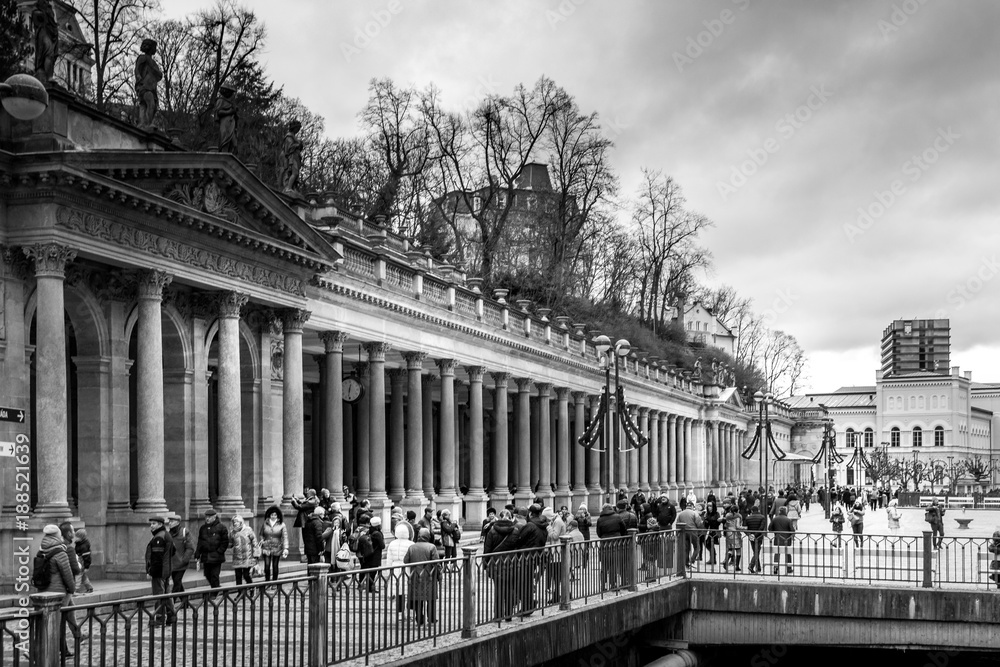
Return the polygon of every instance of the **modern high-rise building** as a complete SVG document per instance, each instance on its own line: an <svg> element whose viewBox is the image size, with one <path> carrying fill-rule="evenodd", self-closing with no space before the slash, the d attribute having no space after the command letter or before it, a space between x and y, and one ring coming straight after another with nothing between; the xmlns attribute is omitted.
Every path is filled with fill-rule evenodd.
<svg viewBox="0 0 1000 667"><path fill-rule="evenodd" d="M939 373L945 375L950 374L950 323L948 319L914 319L910 320L894 320L883 332L881 347L881 367L883 377L912 373Z"/></svg>

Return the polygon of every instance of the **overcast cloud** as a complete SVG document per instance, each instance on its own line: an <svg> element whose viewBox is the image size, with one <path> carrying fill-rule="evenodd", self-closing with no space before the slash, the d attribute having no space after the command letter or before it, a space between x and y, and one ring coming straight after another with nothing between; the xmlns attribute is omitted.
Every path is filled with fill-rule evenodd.
<svg viewBox="0 0 1000 667"><path fill-rule="evenodd" d="M690 206L716 222L704 239L716 258L709 284L731 283L762 311L780 304L774 326L796 336L810 356L809 383L818 391L874 382L881 331L894 318L949 317L952 322L952 363L974 371L974 380L1000 380L1000 257L998 159L1000 152L999 3L990 1L766 2L762 0L650 1L569 0L545 2L254 0L245 3L263 19L269 29L268 72L287 92L324 117L331 137L358 134L356 115L365 103L369 78L382 76L421 87L434 82L449 106L468 106L485 92L504 92L545 75L575 95L582 109L598 111L616 144L615 160L626 194L636 189L642 165L663 169L682 184ZM187 0L162 0L169 15L177 17L204 4Z"/></svg>

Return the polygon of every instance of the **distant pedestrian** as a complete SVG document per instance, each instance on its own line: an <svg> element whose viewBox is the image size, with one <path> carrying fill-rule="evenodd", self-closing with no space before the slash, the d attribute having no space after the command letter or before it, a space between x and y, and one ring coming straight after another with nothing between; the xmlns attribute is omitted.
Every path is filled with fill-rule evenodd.
<svg viewBox="0 0 1000 667"><path fill-rule="evenodd" d="M836 534L834 542L835 546L840 546L841 542L841 535L845 521L845 518L842 509L838 503L832 508L830 521L832 529Z"/></svg>
<svg viewBox="0 0 1000 667"><path fill-rule="evenodd" d="M173 544L166 531L165 520L162 516L153 516L148 519L152 536L147 546L145 554L145 570L152 583L152 595L156 596L166 594L171 580L171 563L174 551ZM166 597L156 602L152 625L171 625L176 621L172 598Z"/></svg>
<svg viewBox="0 0 1000 667"><path fill-rule="evenodd" d="M987 545L988 552L994 554L992 559L990 560L989 569L991 573L990 577L996 584L998 589L1000 589L1000 528L997 528L994 532Z"/></svg>
<svg viewBox="0 0 1000 667"><path fill-rule="evenodd" d="M91 544L87 536L86 530L82 528L76 531L74 549L78 561L81 567L81 571L77 580L76 590L79 595L84 595L93 592L93 587L87 575L92 563Z"/></svg>
<svg viewBox="0 0 1000 667"><path fill-rule="evenodd" d="M75 540L76 532L74 527L70 521L64 521L58 525L66 547L67 556L70 563L72 573L75 580L83 571L82 565L75 549Z"/></svg>
<svg viewBox="0 0 1000 667"><path fill-rule="evenodd" d="M440 528L442 545L444 549L444 558L455 558L457 554L457 548L461 539L461 527L458 522L452 521L450 510L443 510L441 513Z"/></svg>
<svg viewBox="0 0 1000 667"><path fill-rule="evenodd" d="M788 549L792 547L795 533L791 521L787 515L787 507L779 506L778 511L768 526L768 530L774 533L773 544L775 548L773 574L777 575L779 571L780 557L783 553L786 569L786 574L793 574L792 556Z"/></svg>
<svg viewBox="0 0 1000 667"><path fill-rule="evenodd" d="M896 499L892 499L889 503L887 510L888 528L892 535L898 535L900 532L900 519L902 518L902 514L898 507L898 502Z"/></svg>
<svg viewBox="0 0 1000 667"><path fill-rule="evenodd" d="M767 523L766 519L761 511L759 500L754 502L749 511L745 524L750 543L752 554L748 569L750 573L759 573L763 570L760 561L760 555Z"/></svg>
<svg viewBox="0 0 1000 667"><path fill-rule="evenodd" d="M859 497L855 502L851 512L851 517L850 521L854 537L854 544L859 547L862 546L862 537L864 526L864 517L866 512L863 500Z"/></svg>
<svg viewBox="0 0 1000 667"><path fill-rule="evenodd" d="M409 547L404 557L404 563L411 566L409 586L409 599L415 613L418 626L423 626L426 620L433 624L437 622L436 605L441 574L440 565L436 562L439 558L431 532L423 527L418 534L417 542Z"/></svg>
<svg viewBox="0 0 1000 667"><path fill-rule="evenodd" d="M193 556L195 548L193 537L186 527L181 526L180 517L176 515L166 516L168 535L173 545L174 553L171 560L171 593L179 593L184 591L183 578Z"/></svg>
<svg viewBox="0 0 1000 667"><path fill-rule="evenodd" d="M407 577L404 562L405 555L413 542L410 538L410 532L403 521L396 525L395 539L390 542L386 551L387 565L392 567L392 582L394 582L397 619L402 619L409 608L407 596L409 575Z"/></svg>
<svg viewBox="0 0 1000 667"><path fill-rule="evenodd" d="M483 568L487 576L493 580L495 588L494 597L494 611L496 619L512 620L513 611L517 601L516 573L517 569L517 556L506 556L506 552L516 551L519 538L519 527L514 523L512 511L506 508L499 513L498 518L493 524L485 539L483 553Z"/></svg>
<svg viewBox="0 0 1000 667"><path fill-rule="evenodd" d="M940 549L943 543L944 529L943 517L945 513L944 508L940 506L937 498L932 499L932 504L925 512L925 521L931 525L933 544L935 549Z"/></svg>
<svg viewBox="0 0 1000 667"><path fill-rule="evenodd" d="M220 582L219 577L222 565L225 560L225 553L229 546L229 534L226 528L219 522L217 513L214 509L210 509L205 512L205 523L200 527L197 545L194 556L200 567L204 568L204 576L212 588L220 588Z"/></svg>
<svg viewBox="0 0 1000 667"><path fill-rule="evenodd" d="M264 581L273 581L278 579L278 572L280 559L287 558L289 546L288 533L287 528L283 520L283 514L279 506L271 506L266 512L259 534L264 571Z"/></svg>

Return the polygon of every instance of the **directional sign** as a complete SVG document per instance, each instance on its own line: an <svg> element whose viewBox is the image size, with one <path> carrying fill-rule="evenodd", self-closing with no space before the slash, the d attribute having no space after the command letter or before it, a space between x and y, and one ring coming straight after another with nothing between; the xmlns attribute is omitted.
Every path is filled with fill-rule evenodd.
<svg viewBox="0 0 1000 667"><path fill-rule="evenodd" d="M14 448L14 442L0 442L0 457L15 457Z"/></svg>
<svg viewBox="0 0 1000 667"><path fill-rule="evenodd" d="M23 424L25 420L25 414L23 410L14 408L0 407L0 421L14 422Z"/></svg>

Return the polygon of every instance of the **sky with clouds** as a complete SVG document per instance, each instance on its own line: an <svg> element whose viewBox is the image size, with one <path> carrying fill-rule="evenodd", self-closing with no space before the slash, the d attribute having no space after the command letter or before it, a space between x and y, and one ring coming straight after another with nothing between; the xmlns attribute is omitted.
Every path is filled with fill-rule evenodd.
<svg viewBox="0 0 1000 667"><path fill-rule="evenodd" d="M382 0L246 0L268 28L267 71L288 93L325 117L329 136L355 136L371 77L389 77L402 84L437 85L447 106L465 108L487 92L505 93L545 74L576 97L583 111L597 111L615 144L614 161L626 195L638 186L641 166L663 169L682 185L690 207L715 221L704 240L714 255L714 268L704 281L731 284L777 327L795 336L809 355L808 384L815 391L874 382L881 332L894 319L948 317L952 327L952 363L972 372L976 381L1000 381L1000 159L1000 4L991 0L933 0L780 2L757 0L566 0L558 1ZM176 18L205 4L204 0L161 0L167 15Z"/></svg>

